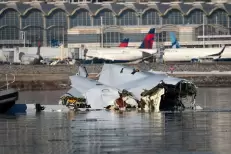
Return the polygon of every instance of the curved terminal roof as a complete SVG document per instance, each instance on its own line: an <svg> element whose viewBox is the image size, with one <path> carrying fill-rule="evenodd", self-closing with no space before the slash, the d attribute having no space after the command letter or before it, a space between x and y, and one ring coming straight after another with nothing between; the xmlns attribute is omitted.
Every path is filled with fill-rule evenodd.
<svg viewBox="0 0 231 154"><path fill-rule="evenodd" d="M9 9L13 9L19 12L21 14L19 15L24 15L28 12L33 9L37 9L44 13L44 15L48 16L54 11L58 9L65 11L68 15L72 15L77 11L81 9L84 9L88 11L93 16L97 15L101 11L106 9L107 10L112 11L117 17L125 11L128 10L136 11L137 15L141 15L145 13L147 11L151 9L155 9L161 16L165 15L170 11L174 9L181 11L183 15L187 15L191 12L196 9L199 9L203 11L206 15L210 15L211 14L218 9L222 9L223 10L229 15L231 15L231 4L227 3L216 3L218 4L212 3L177 3L148 3L144 4L138 3L96 3L76 4L64 2L57 2L49 3L36 1L34 2L24 2L26 3L18 2L8 2L0 3L0 14L4 12L5 10Z"/></svg>

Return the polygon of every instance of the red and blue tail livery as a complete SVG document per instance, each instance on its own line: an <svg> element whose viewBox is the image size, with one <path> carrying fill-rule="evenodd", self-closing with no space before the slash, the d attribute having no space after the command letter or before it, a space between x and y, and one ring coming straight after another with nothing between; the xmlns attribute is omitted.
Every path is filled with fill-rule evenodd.
<svg viewBox="0 0 231 154"><path fill-rule="evenodd" d="M120 47L128 47L129 39L130 38L124 38L121 42L119 46Z"/></svg>
<svg viewBox="0 0 231 154"><path fill-rule="evenodd" d="M155 28L151 28L148 33L145 37L142 43L139 48L142 49L152 49L153 43L155 39Z"/></svg>

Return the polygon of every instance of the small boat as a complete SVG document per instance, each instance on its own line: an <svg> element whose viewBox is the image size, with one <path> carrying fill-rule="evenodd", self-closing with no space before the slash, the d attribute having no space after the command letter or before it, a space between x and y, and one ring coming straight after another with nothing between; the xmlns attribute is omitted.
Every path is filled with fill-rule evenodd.
<svg viewBox="0 0 231 154"><path fill-rule="evenodd" d="M4 89L6 90L1 90L0 93L0 114L6 113L11 107L15 105L15 103L18 99L18 91L15 89Z"/></svg>

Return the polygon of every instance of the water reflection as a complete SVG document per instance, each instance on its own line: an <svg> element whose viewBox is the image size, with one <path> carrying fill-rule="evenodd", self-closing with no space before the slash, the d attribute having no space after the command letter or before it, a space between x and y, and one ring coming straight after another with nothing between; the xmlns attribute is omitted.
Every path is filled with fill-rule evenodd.
<svg viewBox="0 0 231 154"><path fill-rule="evenodd" d="M230 104L226 102L229 101L231 92L231 88L199 88L196 102L201 106L206 109L231 109ZM33 91L27 92L29 91L23 91L19 93L19 101L18 99L17 103L27 103L31 104L32 103L51 104L57 104L58 102L59 97L64 94L67 90L59 90L55 91Z"/></svg>
<svg viewBox="0 0 231 154"><path fill-rule="evenodd" d="M201 88L198 90L197 103L200 105L205 109L209 109L214 110L218 109L221 110L230 110L231 108L229 101L231 98L230 93L231 95L231 88Z"/></svg>
<svg viewBox="0 0 231 154"><path fill-rule="evenodd" d="M70 133L71 133L69 128L70 122L64 118L66 114L62 113L54 113L56 114L48 113L39 115L35 115L19 116L11 119L7 119L2 117L0 121L0 149L1 149L0 153L6 154L7 153L16 154L31 153L50 153L55 150L57 153L67 153L69 143L71 137Z"/></svg>
<svg viewBox="0 0 231 154"><path fill-rule="evenodd" d="M60 96L67 92L67 90L58 90L56 91L21 91L19 94L19 101L18 99L17 103L26 104L33 104L37 103L44 104L48 104L52 105L54 104L58 104L58 99L59 101Z"/></svg>
<svg viewBox="0 0 231 154"><path fill-rule="evenodd" d="M0 116L0 154L10 153L13 154L35 153L42 154L53 153L57 154L92 153L165 153L177 153L182 152L189 153L193 152L206 154L211 153L229 153L231 142L231 112L217 112L197 111L178 112L144 113L135 111L125 112L94 111L90 112L81 112L77 113L71 112L66 113L50 112L37 114L33 113L28 113L28 115L21 115L16 117L8 116ZM230 98L229 94L231 89L226 88L224 89L200 89L197 102L208 110L219 109L225 108L230 109Z"/></svg>

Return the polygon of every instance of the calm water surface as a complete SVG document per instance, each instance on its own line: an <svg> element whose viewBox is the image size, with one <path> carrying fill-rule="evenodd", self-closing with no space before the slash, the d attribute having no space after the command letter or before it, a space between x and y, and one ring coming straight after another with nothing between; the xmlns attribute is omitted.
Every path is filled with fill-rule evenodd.
<svg viewBox="0 0 231 154"><path fill-rule="evenodd" d="M0 154L68 154L91 153L137 153L142 154L151 153L149 154L158 153L168 154L183 153L188 154L192 153L209 154L230 154L231 148L231 88L205 88L199 89L199 93L196 102L206 110L194 112L192 111L173 113L168 112L154 113L141 113L136 111L120 113L115 112L99 111L76 113L71 112L65 113L49 112L37 114L33 113L28 113L27 115L11 116L0 116ZM65 91L56 91L54 92L21 92L19 103L31 103L40 102L43 104L56 104L59 96Z"/></svg>

